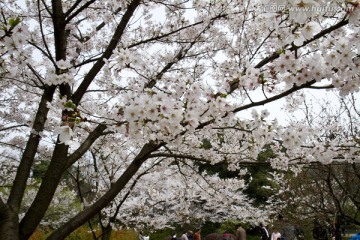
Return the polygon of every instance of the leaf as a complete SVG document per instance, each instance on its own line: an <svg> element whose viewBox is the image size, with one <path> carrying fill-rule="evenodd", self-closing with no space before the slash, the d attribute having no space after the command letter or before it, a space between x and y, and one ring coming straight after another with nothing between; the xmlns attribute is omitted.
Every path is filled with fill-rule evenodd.
<svg viewBox="0 0 360 240"><path fill-rule="evenodd" d="M13 18L9 19L9 21L10 29L14 29L21 21L19 17L18 17L14 19Z"/></svg>
<svg viewBox="0 0 360 240"><path fill-rule="evenodd" d="M280 49L279 51L278 49L278 54L281 54L279 55L284 54L285 54L285 49Z"/></svg>
<svg viewBox="0 0 360 240"><path fill-rule="evenodd" d="M70 108L74 110L76 109L76 105L71 101L67 101L69 102L64 103L64 107L66 108Z"/></svg>

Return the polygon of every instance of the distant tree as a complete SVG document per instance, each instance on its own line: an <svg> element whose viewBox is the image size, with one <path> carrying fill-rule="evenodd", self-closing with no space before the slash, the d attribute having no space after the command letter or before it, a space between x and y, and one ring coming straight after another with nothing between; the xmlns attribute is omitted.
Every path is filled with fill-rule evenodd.
<svg viewBox="0 0 360 240"><path fill-rule="evenodd" d="M301 221L307 220L308 224L312 224L315 220L329 229L332 233L336 233L337 239L341 239L340 234L340 228L344 225L360 225L360 210L359 199L360 187L359 168L359 164L347 164L333 164L325 166L321 165L314 166L310 169L305 170L289 181L288 190L283 195L283 199L287 206L282 213L286 219L289 219L297 225Z"/></svg>
<svg viewBox="0 0 360 240"><path fill-rule="evenodd" d="M318 157L327 158L328 165L313 163L309 166L304 168L294 176L287 174L288 181L283 182L280 198L284 201L285 210L281 213L289 222L290 220L297 225L312 225L316 222L319 225L326 226L331 234L337 239L341 239L340 232L341 225L360 225L360 166L357 161L349 162L334 162L324 149L319 147L317 152L313 153L314 161ZM345 137L349 136L355 139L359 139L359 128L357 127L360 121L360 113L356 99L352 96L345 98L340 98L339 103L335 105L328 102L323 102L307 104L304 107L306 117L305 121L311 125L320 125L323 130L318 140L328 143L331 148L330 141L337 138L339 142ZM313 109L316 104L320 104L322 111L315 114ZM328 128L325 126L337 126L338 121L344 124L340 129ZM358 150L355 150L356 154L360 154Z"/></svg>
<svg viewBox="0 0 360 240"><path fill-rule="evenodd" d="M256 205L258 206L266 204L270 204L266 201L268 201L270 197L277 193L278 189L276 182L273 178L272 173L276 172L276 169L274 169L270 166L269 162L271 158L275 158L276 156L269 145L264 147L263 152L260 152L257 161L258 164L253 165L248 167L248 172L246 180L247 186L244 192L246 194L252 199L254 200Z"/></svg>

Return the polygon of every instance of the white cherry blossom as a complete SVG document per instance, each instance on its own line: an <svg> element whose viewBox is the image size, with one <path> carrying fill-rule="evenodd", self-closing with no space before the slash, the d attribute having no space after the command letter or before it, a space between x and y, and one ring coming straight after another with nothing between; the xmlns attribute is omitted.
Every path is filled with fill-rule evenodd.
<svg viewBox="0 0 360 240"><path fill-rule="evenodd" d="M56 64L58 68L62 69L66 69L71 67L71 65L69 61L63 60L58 60Z"/></svg>
<svg viewBox="0 0 360 240"><path fill-rule="evenodd" d="M58 135L59 139L60 142L67 145L71 143L70 142L72 138L73 134L73 130L68 126L61 126L59 127L58 127L54 130L54 134L57 135Z"/></svg>
<svg viewBox="0 0 360 240"><path fill-rule="evenodd" d="M312 21L313 22L309 22L301 29L301 33L302 33L304 38L307 39L311 39L313 36L321 31L321 25L320 27L319 23Z"/></svg>

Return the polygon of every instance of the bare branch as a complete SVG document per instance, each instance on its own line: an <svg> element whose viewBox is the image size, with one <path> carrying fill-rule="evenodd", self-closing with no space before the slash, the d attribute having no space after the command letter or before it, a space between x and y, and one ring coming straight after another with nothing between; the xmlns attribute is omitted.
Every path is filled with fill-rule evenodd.
<svg viewBox="0 0 360 240"><path fill-rule="evenodd" d="M3 131L4 131L15 128L22 127L30 127L26 124L20 124L18 125L12 126L1 128L0 127L0 132Z"/></svg>
<svg viewBox="0 0 360 240"><path fill-rule="evenodd" d="M82 11L87 8L93 3L97 0L91 0L86 3L75 11L75 12L71 14L71 12L75 10L75 8L79 5L82 0L77 0L69 10L64 14L66 18L65 23L66 24L68 23Z"/></svg>

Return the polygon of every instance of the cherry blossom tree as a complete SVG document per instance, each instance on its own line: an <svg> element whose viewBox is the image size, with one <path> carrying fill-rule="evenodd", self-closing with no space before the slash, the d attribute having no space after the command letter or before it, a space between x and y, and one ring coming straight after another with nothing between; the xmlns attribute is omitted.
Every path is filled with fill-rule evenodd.
<svg viewBox="0 0 360 240"><path fill-rule="evenodd" d="M287 176L278 182L281 187L279 193L275 198L281 199L283 203L278 202L278 212L280 212L283 218L278 222L292 223L303 228L308 227L312 229L314 222L325 224L336 239L341 239L341 225L353 224L358 225L359 223L359 176L358 172L359 164L355 162L344 162L341 158L336 161L333 159L329 158L326 165L315 163L302 169L302 171L294 176ZM293 119L294 123L297 121L307 122L308 125L315 126L322 130L321 135L323 141L330 141L335 138L342 139L346 139L349 135L356 138L359 134L359 130L356 126L359 124L360 116L356 99L352 94L347 97L343 97L335 104L324 99L321 100L308 98L302 108L304 118L299 118L300 114L297 114L298 120ZM314 108L321 109L320 111L315 111Z"/></svg>
<svg viewBox="0 0 360 240"><path fill-rule="evenodd" d="M211 218L211 211L231 206L227 211L231 215L237 212L241 200L247 207L247 199L238 192L243 186L240 180L225 180L204 174L196 174L197 162L205 161L213 164L226 161L230 170L240 170L244 163L253 163L265 145L271 145L276 157L269 159L272 167L297 170L299 165L315 162L326 163L330 161L358 161L359 137L351 135L322 141L321 129L300 122L284 127L275 119L271 119L271 111L257 108L282 99L288 101L286 111L295 111L301 105L305 89L329 89L343 96L359 91L359 40L359 10L357 1L296 0L268 1L141 0L111 1L82 0L70 1L53 0L21 1L5 0L1 3L1 63L1 110L0 114L1 154L1 167L8 173L2 180L10 189L8 194L2 193L0 201L0 235L2 239L28 239L43 219L55 199L57 189L62 183L64 173L73 166L94 175L94 183L99 189L83 208L69 217L65 216L62 224L50 235L48 239L62 239L100 213L113 214L118 201L124 200L116 217L125 222L135 221L138 216L130 217L135 205L143 202L146 209L159 202L165 207L180 206L185 215L197 198L209 212L203 211L197 217ZM33 166L44 159L50 163L41 182L33 193L33 201L22 213L28 185L32 184L31 174ZM191 201L173 205L174 198L168 198L171 186L177 194L185 193L188 181L197 183L191 185ZM143 179L142 184L132 191L134 204L124 198L137 179ZM92 152L104 157L102 166L96 164ZM185 220L184 216L170 215L167 221ZM149 217L136 222L151 222ZM250 210L241 215L249 216ZM204 148L204 139L209 143ZM164 213L154 211L158 216Z"/></svg>

